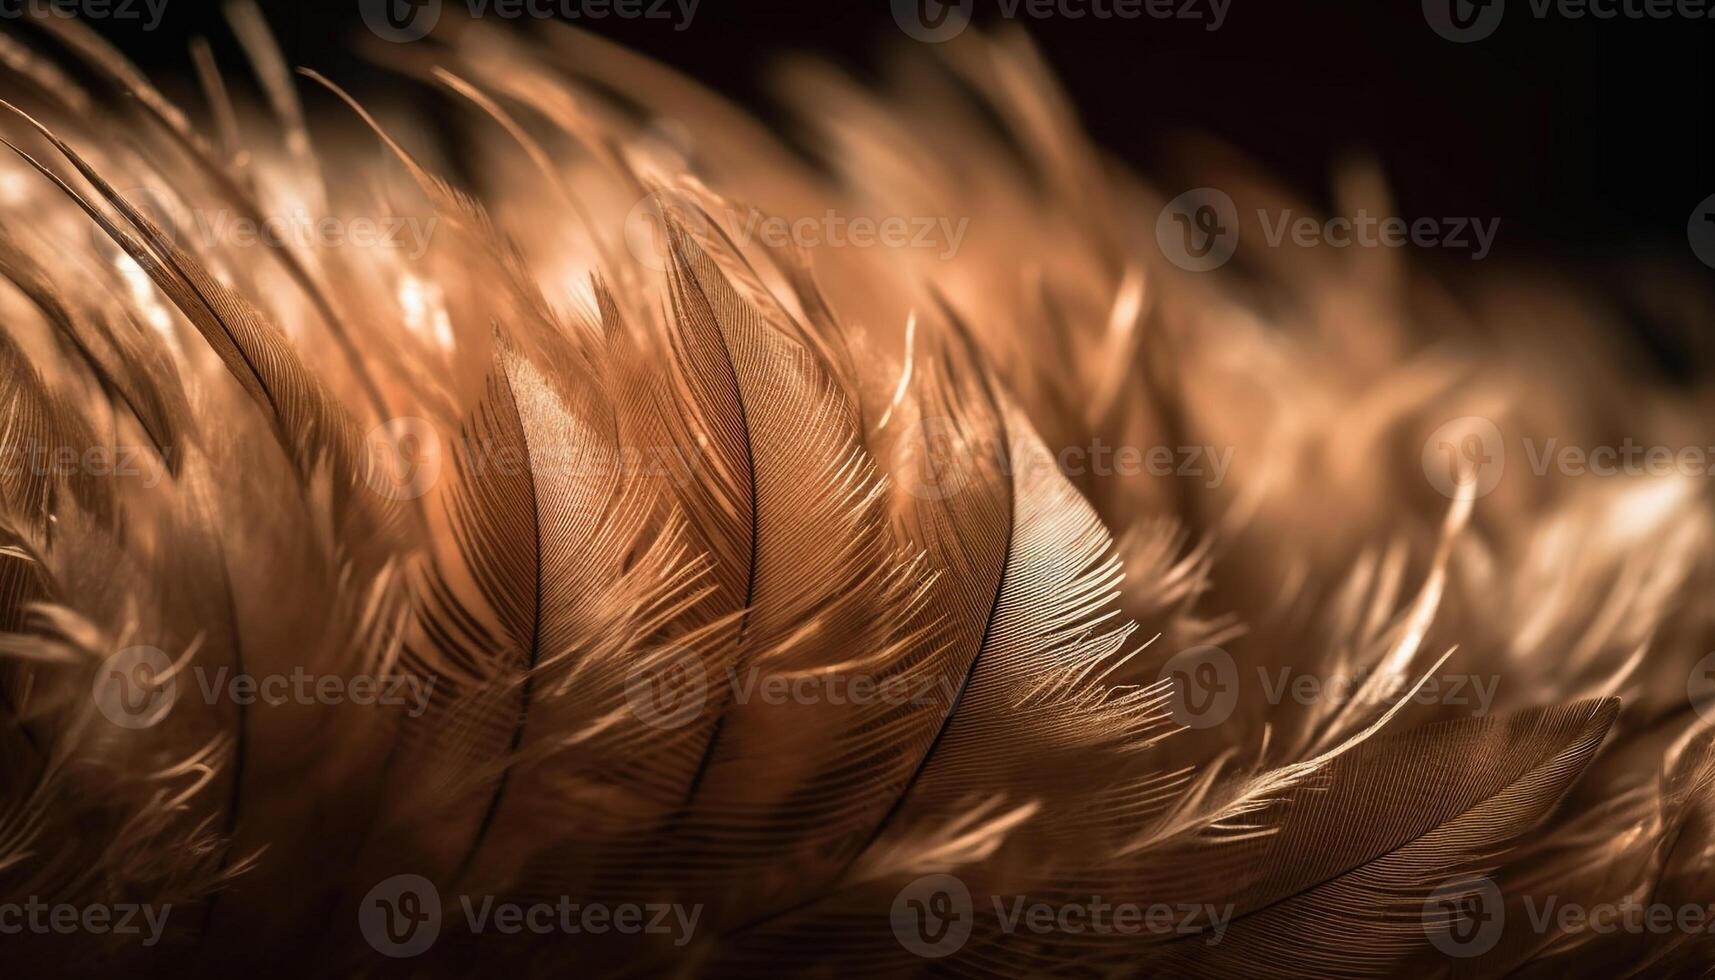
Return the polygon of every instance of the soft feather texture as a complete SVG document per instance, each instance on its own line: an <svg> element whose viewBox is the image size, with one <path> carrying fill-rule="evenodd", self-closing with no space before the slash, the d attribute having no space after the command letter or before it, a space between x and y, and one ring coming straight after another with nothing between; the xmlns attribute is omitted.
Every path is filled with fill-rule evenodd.
<svg viewBox="0 0 1715 980"><path fill-rule="evenodd" d="M44 447L123 451L138 470L11 465L0 476L0 901L172 906L158 944L119 935L7 934L7 958L43 973L288 971L313 975L901 973L1383 976L1399 973L1698 973L1711 959L1709 936L1529 927L1540 901L1697 904L1715 893L1715 752L1685 680L1711 643L1710 493L1690 478L1508 478L1491 494L1437 495L1417 456L1442 421L1475 414L1545 438L1699 445L1710 391L1653 385L1611 345L1615 331L1569 287L1490 277L1448 293L1388 251L1265 250L1217 275L1186 274L1160 259L1148 235L1163 198L1092 150L1027 42L972 36L898 65L895 94L870 93L824 66L792 67L783 87L806 110L815 165L697 86L588 34L554 28L528 38L467 25L382 57L465 112L467 189L442 176L430 120L392 112L307 118L260 14L242 2L229 8L274 117L237 112L203 59L217 143L83 25L50 18L27 43L0 36L0 61L18 82L3 130L16 158L0 169L0 451L16 462ZM734 241L730 215L811 215L964 216L971 234L953 254ZM696 907L691 934L473 934L459 898ZM1271 702L1247 680L1224 724L1187 729L1168 663L1213 644L1246 676L1357 678L1354 697ZM255 219L296 209L342 221L409 218L424 248L235 244L206 234L210 216ZM1127 902L1225 910L1182 932L1009 931L991 910L1023 901L1061 908ZM372 887L404 873L428 880L443 900L439 939L416 959L385 959L360 924ZM1060 448L1099 446L1230 447L1226 481L1062 471ZM923 959L901 936L897 911L915 881L954 874L973 899L972 934L946 958ZM178 695L159 724L123 729L97 707L117 650L158 649ZM1506 927L1478 956L1447 958L1427 899L1476 875L1500 894ZM421 701L205 696L210 677L411 678ZM1249 205L1288 199L1221 149L1196 147L1196 167ZM1449 675L1495 679L1492 712L1421 694ZM1708 295L1659 276L1660 309L1688 322L1709 316ZM1341 210L1386 202L1370 170L1355 166L1336 186ZM746 695L758 678L824 694L778 700ZM829 697L853 677L909 697Z"/></svg>

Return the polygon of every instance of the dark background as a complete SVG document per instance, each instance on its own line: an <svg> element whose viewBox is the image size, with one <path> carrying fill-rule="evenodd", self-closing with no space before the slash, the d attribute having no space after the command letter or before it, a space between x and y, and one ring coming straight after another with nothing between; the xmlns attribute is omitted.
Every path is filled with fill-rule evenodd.
<svg viewBox="0 0 1715 980"><path fill-rule="evenodd" d="M1242 149L1313 200L1323 198L1332 162L1356 149L1381 159L1403 216L1501 216L1497 255L1593 265L1621 255L1658 254L1692 263L1684 232L1694 206L1715 190L1715 21L1535 18L1527 0L1512 0L1496 34L1475 44L1452 44L1430 30L1418 0L1232 0L1225 25L1215 33L1190 20L1021 19L1061 75L1097 142L1144 170L1159 162L1168 138L1191 130L1214 134ZM660 20L580 21L766 110L766 68L772 56L789 51L820 53L862 73L890 46L914 44L896 27L886 0L702 0L689 29L679 33ZM261 0L290 60L321 69L354 89L386 81L357 54L364 31L355 0ZM211 38L224 65L237 69L238 59L214 0L168 0L165 20L153 33L116 20L96 24L150 70L188 71L187 41L199 32ZM975 0L978 25L997 20L998 0Z"/></svg>

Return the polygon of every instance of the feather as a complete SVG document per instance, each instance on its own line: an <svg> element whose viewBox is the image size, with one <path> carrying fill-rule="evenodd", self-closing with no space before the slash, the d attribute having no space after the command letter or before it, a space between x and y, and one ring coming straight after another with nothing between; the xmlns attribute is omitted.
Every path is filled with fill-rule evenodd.
<svg viewBox="0 0 1715 980"><path fill-rule="evenodd" d="M1288 247L1203 277L1166 264L1136 236L1170 195L1113 167L1083 139L1043 60L1020 35L970 35L895 67L875 91L819 65L782 76L827 167L810 166L748 114L668 69L571 28L530 37L471 22L381 58L471 113L457 169L419 137L456 124L366 103L310 70L367 129L357 140L325 136L255 4L227 6L279 135L260 146L205 44L193 49L217 138L83 24L44 22L60 57L0 37L0 71L18 82L0 126L0 368L0 930L30 904L149 911L151 934L6 934L8 960L40 973L289 971L306 975L636 974L1287 975L1695 975L1713 956L1706 931L1615 931L1543 915L1545 898L1577 908L1701 909L1715 884L1715 744L1708 729L1712 499L1687 477L1439 479L1420 451L1452 418L1593 443L1624 430L1694 446L1710 392L1633 382L1598 306L1565 283L1426 282L1401 255L1331 258ZM252 223L297 206L330 223L423 218L421 248L257 247L189 235L214 212ZM768 236L819 216L968 218L944 252ZM1199 165L1246 204L1303 204L1224 150L1195 145ZM1386 205L1376 168L1358 163L1335 174L1336 210ZM108 113L95 92L128 92L140 112Z"/></svg>

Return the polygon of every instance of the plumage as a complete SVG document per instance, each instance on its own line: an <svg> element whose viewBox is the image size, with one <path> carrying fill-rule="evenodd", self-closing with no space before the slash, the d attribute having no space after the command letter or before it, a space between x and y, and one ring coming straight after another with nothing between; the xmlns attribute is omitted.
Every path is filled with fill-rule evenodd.
<svg viewBox="0 0 1715 980"><path fill-rule="evenodd" d="M178 107L86 27L54 17L0 40L7 89L0 182L0 691L0 903L167 910L152 939L28 928L0 939L12 960L40 973L610 974L1345 976L1574 973L1696 975L1715 957L1708 934L1534 926L1542 902L1708 907L1715 883L1715 754L1708 728L1712 499L1690 476L1533 477L1521 458L1495 487L1440 482L1420 450L1443 422L1481 416L1529 438L1696 446L1711 391L1651 384L1579 287L1504 276L1441 284L1386 249L1336 256L1283 247L1206 276L1167 263L1148 234L1167 196L1091 148L1036 52L1020 36L969 37L900 63L879 91L818 65L791 66L781 85L808 121L810 159L690 81L579 30L509 32L472 22L382 59L445 104L435 120L288 71L258 10L240 1L228 13L259 80L267 121L198 49L207 110ZM942 218L937 249L765 239L761 222L826 214ZM388 227L407 241L237 241L224 231L301 211L321 230ZM1221 148L1195 145L1191 158L1248 203L1291 199ZM1038 927L1028 912L1105 906L1167 909L1133 929ZM1499 916L1485 946L1448 952L1458 907L1491 889ZM664 929L569 929L564 907L663 910ZM1208 666L1232 688L1224 716L1202 724L1182 673ZM911 928L956 892L967 932L949 946ZM1114 472L1100 447L1169 450L1178 470ZM1372 168L1337 175L1337 210L1386 199ZM500 907L543 907L559 926L501 935ZM1662 274L1659 289L1693 319L1709 310L1705 293ZM338 97L312 113L297 84ZM435 133L466 141L457 168Z"/></svg>

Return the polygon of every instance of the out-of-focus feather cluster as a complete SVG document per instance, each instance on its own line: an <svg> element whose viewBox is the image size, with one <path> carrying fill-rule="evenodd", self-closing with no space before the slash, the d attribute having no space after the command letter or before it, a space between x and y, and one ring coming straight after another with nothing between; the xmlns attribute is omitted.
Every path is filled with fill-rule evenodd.
<svg viewBox="0 0 1715 980"><path fill-rule="evenodd" d="M445 108L433 119L380 104L306 118L301 95L335 83L290 76L253 7L230 8L267 107L240 112L219 70L201 56L204 106L181 110L82 25L55 17L1 38L10 158L0 169L0 895L5 958L37 971L457 975L476 973L1369 975L1542 973L1698 975L1715 955L1709 930L1683 923L1715 897L1715 743L1710 742L1712 502L1705 475L1536 473L1518 444L1706 446L1710 389L1659 382L1579 286L1516 272L1439 284L1396 249L1257 249L1206 275L1166 262L1153 234L1166 194L1093 151L1033 49L1019 37L967 38L901 62L878 91L818 64L790 68L782 85L808 126L792 145L674 72L569 28L522 36L466 24L378 55ZM1218 147L1191 146L1186 171L1254 207L1309 209ZM1653 272L1650 315L1667 324L1708 321L1709 295ZM1334 211L1388 208L1371 167L1337 174ZM157 911L146 936L87 926L87 909ZM1669 929L1608 927L1635 908L1674 910ZM861 247L862 224L900 232L892 246Z"/></svg>

